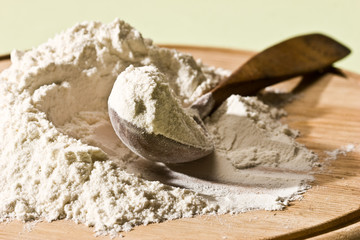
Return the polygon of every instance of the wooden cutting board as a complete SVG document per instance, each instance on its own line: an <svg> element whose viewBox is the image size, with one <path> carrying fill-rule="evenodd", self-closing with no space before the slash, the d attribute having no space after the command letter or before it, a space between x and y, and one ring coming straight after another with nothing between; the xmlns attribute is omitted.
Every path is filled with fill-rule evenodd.
<svg viewBox="0 0 360 240"><path fill-rule="evenodd" d="M297 140L318 153L323 166L321 171L317 170L312 188L304 196L303 200L293 202L283 211L253 211L236 215L208 216L201 216L189 219L182 219L144 226L137 227L132 231L122 234L127 239L265 239L290 239L310 237L334 231L342 233L340 227L346 230L349 237L359 233L358 228L359 224L352 224L360 221L360 75L346 71L342 71L345 77L331 73L320 76L312 76L307 78L317 78L314 84L302 84L297 88L298 96L293 102L285 106L289 116L283 120L293 128L300 130L301 136ZM16 221L5 224L0 224L0 239L111 239L108 237L94 237L92 229L80 224L76 224L71 221L62 220L49 223L26 224ZM192 54L197 58L201 58L205 63L224 68L234 70L254 53L248 51L213 48L181 46L169 46ZM326 156L325 151L330 151L349 144L355 144L355 150L347 154L338 156L337 160L324 160ZM293 88L301 79L296 79L276 87L283 89ZM4 69L10 65L10 60L0 60L0 70Z"/></svg>

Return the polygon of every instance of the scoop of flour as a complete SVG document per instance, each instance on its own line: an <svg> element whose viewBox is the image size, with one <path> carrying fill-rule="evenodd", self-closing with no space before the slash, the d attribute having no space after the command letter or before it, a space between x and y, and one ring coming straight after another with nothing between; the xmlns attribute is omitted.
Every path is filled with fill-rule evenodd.
<svg viewBox="0 0 360 240"><path fill-rule="evenodd" d="M118 115L121 118L143 130L149 133L158 134L181 143L199 148L212 148L212 143L203 128L193 119L192 115L186 112L186 109L181 106L173 91L170 87L165 75L159 71L156 67L152 66L135 67L131 65L119 75L114 85L108 100L108 106L114 110Z"/></svg>

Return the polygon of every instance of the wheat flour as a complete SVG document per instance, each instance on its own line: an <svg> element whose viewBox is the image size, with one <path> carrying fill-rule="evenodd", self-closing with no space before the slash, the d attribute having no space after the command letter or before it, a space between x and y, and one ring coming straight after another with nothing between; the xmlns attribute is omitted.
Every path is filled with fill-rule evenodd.
<svg viewBox="0 0 360 240"><path fill-rule="evenodd" d="M212 149L212 143L203 128L195 121L190 113L187 113L185 108L182 108L178 100L169 85L165 75L160 72L156 67L152 66L135 67L132 65L120 74L115 82L109 97L108 104L109 108L114 109L118 116L123 119L141 129L153 134L164 136L177 142L203 149Z"/></svg>
<svg viewBox="0 0 360 240"><path fill-rule="evenodd" d="M189 55L156 46L128 24L119 19L111 23L89 22L80 23L56 36L40 46L25 52L15 50L11 54L12 66L0 74L0 182L0 220L18 219L25 221L38 219L50 221L66 218L94 227L96 233L114 233L128 230L138 225L178 218L211 213L243 212L254 209L281 210L291 201L298 198L309 186L312 176L307 173L316 157L304 147L294 141L295 133L277 122L280 112L261 103L255 98L231 97L205 122L215 141L215 150L212 155L189 164L171 165L150 162L138 157L122 144L113 131L107 113L107 101L116 78L128 67L154 66L166 76L166 80L182 107L186 107L228 75L228 71L206 66ZM243 128L248 128L265 138L259 141L245 132Z"/></svg>

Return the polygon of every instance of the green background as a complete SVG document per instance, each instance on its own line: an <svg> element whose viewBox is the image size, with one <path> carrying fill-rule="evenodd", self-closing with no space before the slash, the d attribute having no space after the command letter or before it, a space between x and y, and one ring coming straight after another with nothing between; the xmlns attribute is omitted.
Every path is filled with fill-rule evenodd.
<svg viewBox="0 0 360 240"><path fill-rule="evenodd" d="M0 26L1 30L0 49L0 54L8 53L13 49L28 49L45 41L50 37L80 21L91 20L99 20L108 23L117 17L128 22L142 32L144 37L152 38L155 43L165 43L216 46L252 50L260 50L279 41L294 35L313 32L321 32L327 34L344 43L352 49L352 54L337 64L337 66L359 72L360 54L360 30L358 25L360 21L360 0L247 0L243 1L227 0L206 1L202 0L184 0L180 1L162 0L145 1L135 0L104 0L100 1L84 0L68 0L56 1L34 0L0 0Z"/></svg>

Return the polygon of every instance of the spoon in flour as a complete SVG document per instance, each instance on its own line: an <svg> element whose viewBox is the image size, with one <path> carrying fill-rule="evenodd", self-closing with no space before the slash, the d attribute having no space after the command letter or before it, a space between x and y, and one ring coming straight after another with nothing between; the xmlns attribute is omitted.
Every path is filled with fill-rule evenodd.
<svg viewBox="0 0 360 240"><path fill-rule="evenodd" d="M207 116L232 94L251 95L266 87L288 79L294 77L325 69L349 54L351 50L332 39L322 34L310 34L292 38L279 43L257 54L235 71L224 81L216 87L198 99L189 109L196 112L195 116L190 115L186 109L182 109L177 103L165 100L172 99L171 93L165 88L161 81L162 75L157 75L152 69L145 67L141 69L132 69L118 76L123 77L125 82L137 77L136 84L140 84L142 78L150 78L152 89L151 95L157 94L164 99L163 103L166 109L161 110L169 116L158 115L162 119L160 125L155 122L149 123L153 119L142 117L141 112L155 107L142 100L135 101L134 114L138 114L139 118L127 118L126 111L130 106L116 104L124 100L117 98L127 95L129 89L124 90L124 86L116 87L116 81L110 95L108 104L110 120L116 133L125 145L138 155L148 160L173 163L189 162L203 157L212 153L213 149L212 141L207 140L207 134L201 120ZM145 88L137 86L131 90L133 94ZM117 89L121 90L123 94L117 94ZM137 75L130 75L138 71ZM147 93L139 93L145 95Z"/></svg>

